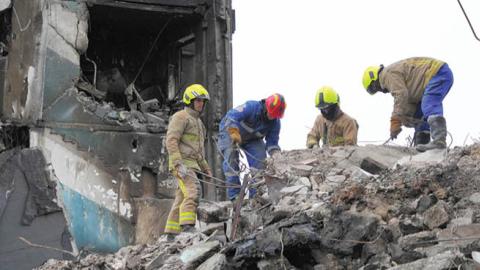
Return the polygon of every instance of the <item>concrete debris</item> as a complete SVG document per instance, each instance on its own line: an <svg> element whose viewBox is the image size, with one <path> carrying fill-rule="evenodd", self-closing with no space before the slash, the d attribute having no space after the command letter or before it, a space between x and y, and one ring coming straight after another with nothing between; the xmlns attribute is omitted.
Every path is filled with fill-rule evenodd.
<svg viewBox="0 0 480 270"><path fill-rule="evenodd" d="M231 203L201 201L198 213L203 233L182 233L169 243L163 235L152 244L127 247L116 253L104 256L90 254L76 262L50 261L39 269L66 269L65 264L72 268L83 266L104 269L139 269L250 269L395 269L399 270L424 269L475 269L471 255L480 249L480 166L480 144L454 148L439 162L416 161L412 156L409 163L398 165L397 161L413 154L409 149L385 146L353 147L286 151L274 160L269 160L264 175L264 186L259 187L259 195L247 200L241 210L237 239L233 242L219 241L211 234L224 233L225 223L229 231L231 210ZM380 159L383 154L388 158Z"/></svg>
<svg viewBox="0 0 480 270"><path fill-rule="evenodd" d="M199 266L195 269L198 270L224 270L227 264L226 256L224 254L218 253L217 253L204 262Z"/></svg>
<svg viewBox="0 0 480 270"><path fill-rule="evenodd" d="M200 203L197 209L198 220L208 223L221 222L229 219L229 211L232 207L232 202L228 201L218 202L207 201L205 200Z"/></svg>
<svg viewBox="0 0 480 270"><path fill-rule="evenodd" d="M220 247L220 242L216 241L211 241L213 242L208 242L202 243L189 247L182 252L180 256L181 261L189 268L193 268L198 265L207 258L214 254Z"/></svg>
<svg viewBox="0 0 480 270"><path fill-rule="evenodd" d="M449 221L449 216L445 208L445 204L443 201L439 201L439 202L426 211L424 215L424 223L431 229L437 228L445 224Z"/></svg>

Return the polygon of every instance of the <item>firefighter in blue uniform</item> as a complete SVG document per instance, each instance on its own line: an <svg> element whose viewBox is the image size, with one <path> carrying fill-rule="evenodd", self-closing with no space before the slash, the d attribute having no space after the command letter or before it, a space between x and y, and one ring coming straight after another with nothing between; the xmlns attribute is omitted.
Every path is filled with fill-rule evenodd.
<svg viewBox="0 0 480 270"><path fill-rule="evenodd" d="M223 170L228 184L240 185L239 174L239 159L238 148L244 150L250 169L263 169L266 155L273 156L281 151L278 144L281 125L280 120L283 116L286 106L285 100L283 96L279 94L273 94L267 98L259 101L249 101L239 106L228 111L220 123L219 134L219 148L224 158L223 165ZM240 188L229 187L227 190L229 200L235 200L240 191ZM255 195L255 189L250 189L250 196Z"/></svg>

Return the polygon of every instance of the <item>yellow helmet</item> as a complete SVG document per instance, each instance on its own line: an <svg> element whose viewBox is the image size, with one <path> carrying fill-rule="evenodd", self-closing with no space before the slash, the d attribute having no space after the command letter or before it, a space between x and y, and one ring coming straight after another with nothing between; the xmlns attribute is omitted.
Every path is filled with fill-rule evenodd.
<svg viewBox="0 0 480 270"><path fill-rule="evenodd" d="M370 94L374 94L375 92L368 91L370 86L372 82L378 80L379 72L381 68L381 66L370 66L365 69L362 82L364 87Z"/></svg>
<svg viewBox="0 0 480 270"><path fill-rule="evenodd" d="M340 103L340 98L339 96L333 88L329 86L324 86L317 90L317 92L315 98L315 106L320 109L323 109L331 105Z"/></svg>
<svg viewBox="0 0 480 270"><path fill-rule="evenodd" d="M198 84L193 84L189 86L188 86L185 91L183 97L183 102L187 105L189 105L193 99L198 98L206 100L210 100L209 94L208 92L202 85Z"/></svg>

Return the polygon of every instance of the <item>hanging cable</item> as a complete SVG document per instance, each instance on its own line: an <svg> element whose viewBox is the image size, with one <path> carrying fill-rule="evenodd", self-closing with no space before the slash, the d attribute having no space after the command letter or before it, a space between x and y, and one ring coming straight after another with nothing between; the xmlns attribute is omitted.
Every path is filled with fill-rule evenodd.
<svg viewBox="0 0 480 270"><path fill-rule="evenodd" d="M461 0L457 0L458 3L467 21L474 36L476 40L480 41L480 40L477 35L470 21L468 16L467 16L466 12L463 7L460 1Z"/></svg>
<svg viewBox="0 0 480 270"><path fill-rule="evenodd" d="M134 84L143 70L143 69L149 58L159 38L169 24L172 19L173 18L169 18L168 20L163 26L158 33L151 46L148 52L143 61L143 62L138 71L132 82L132 84Z"/></svg>

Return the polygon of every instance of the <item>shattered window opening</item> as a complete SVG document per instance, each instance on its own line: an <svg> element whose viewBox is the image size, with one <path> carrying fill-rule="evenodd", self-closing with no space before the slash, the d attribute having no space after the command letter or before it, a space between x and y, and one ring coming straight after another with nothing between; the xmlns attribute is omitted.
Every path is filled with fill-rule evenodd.
<svg viewBox="0 0 480 270"><path fill-rule="evenodd" d="M87 52L81 57L82 76L78 87L98 99L113 103L116 108L125 110L156 111L169 111L179 107L176 101L177 95L172 96L167 89L182 89L186 83L192 81L195 50L193 31L200 18L196 16L188 16L165 14L157 12L97 5L93 5L89 7L90 16L89 45ZM192 67L185 67L186 63ZM158 40L154 41L159 34Z"/></svg>

